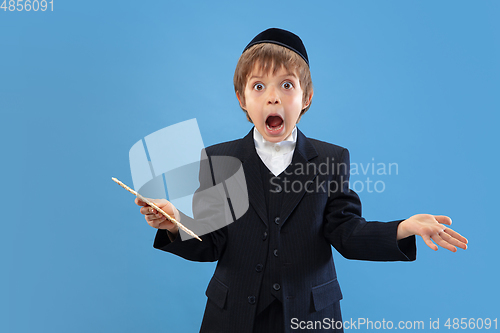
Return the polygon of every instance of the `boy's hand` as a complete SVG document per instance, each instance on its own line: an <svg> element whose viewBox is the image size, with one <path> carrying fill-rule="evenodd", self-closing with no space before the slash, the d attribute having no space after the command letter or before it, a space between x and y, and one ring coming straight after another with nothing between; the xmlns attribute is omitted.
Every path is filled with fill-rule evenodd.
<svg viewBox="0 0 500 333"><path fill-rule="evenodd" d="M165 229L174 235L178 234L178 229L177 225L169 221L164 215L160 213L143 201L136 197L135 202L138 205L143 207L139 211L144 215L147 222L151 227L158 229ZM164 199L151 199L147 198L170 216L178 220L180 215L178 211L173 204L168 201Z"/></svg>
<svg viewBox="0 0 500 333"><path fill-rule="evenodd" d="M400 223L397 230L397 239L399 240L412 235L420 235L428 246L435 251L439 249L436 244L453 252L457 251L456 246L465 250L467 247L467 239L451 229L446 227L445 225L451 225L452 222L450 218L446 216L438 216L427 214L417 214ZM435 245L432 241L436 243Z"/></svg>

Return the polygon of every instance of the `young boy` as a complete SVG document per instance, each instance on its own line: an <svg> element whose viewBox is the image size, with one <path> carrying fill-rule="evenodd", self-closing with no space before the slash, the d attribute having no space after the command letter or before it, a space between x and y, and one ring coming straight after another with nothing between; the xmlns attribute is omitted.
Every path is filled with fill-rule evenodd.
<svg viewBox="0 0 500 333"><path fill-rule="evenodd" d="M234 78L235 91L241 107L254 127L244 138L206 148L208 159L218 156L229 156L237 158L243 167L248 189L249 207L245 214L229 225L202 236L202 243L195 239L182 241L177 227L141 201L136 200L149 225L158 230L153 247L196 261L219 261L206 292L208 299L200 332L291 332L301 322L322 322L319 327L315 326L314 332L343 332L339 301L343 298L336 276L331 249L332 244L345 258L377 261L416 260L415 235L420 235L431 249L437 250L435 243L454 252L457 246L466 250L466 239L446 226L451 224L450 217L419 214L405 220L385 223L365 221L361 216L361 206L358 196L348 188L349 170L349 153L345 148L308 138L295 126L311 105L313 90L306 50L300 38L290 32L279 29L268 29L255 37L244 50L237 65ZM183 222L190 220L166 200L155 200L160 207ZM213 175L200 176L200 184L212 182ZM193 208L196 222L203 209ZM331 166L326 173L319 167L322 163Z"/></svg>

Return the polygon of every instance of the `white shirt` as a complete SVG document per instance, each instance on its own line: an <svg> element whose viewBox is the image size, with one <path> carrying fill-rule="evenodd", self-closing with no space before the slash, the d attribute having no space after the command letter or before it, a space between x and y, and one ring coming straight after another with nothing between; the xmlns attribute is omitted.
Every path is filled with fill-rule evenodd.
<svg viewBox="0 0 500 333"><path fill-rule="evenodd" d="M297 132L296 126L290 135L284 140L282 142L274 143L265 140L255 127L253 135L257 153L268 169L276 176L282 173L291 163L296 144Z"/></svg>

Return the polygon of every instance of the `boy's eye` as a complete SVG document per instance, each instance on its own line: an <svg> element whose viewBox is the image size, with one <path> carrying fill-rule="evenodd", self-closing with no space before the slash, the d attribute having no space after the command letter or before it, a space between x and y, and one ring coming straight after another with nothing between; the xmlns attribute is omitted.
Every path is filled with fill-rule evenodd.
<svg viewBox="0 0 500 333"><path fill-rule="evenodd" d="M263 84L259 83L255 83L257 84L254 84L254 89L258 91L264 90L262 89L264 88Z"/></svg>
<svg viewBox="0 0 500 333"><path fill-rule="evenodd" d="M293 84L291 82L287 81L283 83L282 86L284 89L289 90L293 88Z"/></svg>

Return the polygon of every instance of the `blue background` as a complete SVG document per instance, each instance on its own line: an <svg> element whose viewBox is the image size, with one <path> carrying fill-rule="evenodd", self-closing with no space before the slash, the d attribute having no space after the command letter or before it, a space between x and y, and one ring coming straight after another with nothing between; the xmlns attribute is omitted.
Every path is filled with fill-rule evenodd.
<svg viewBox="0 0 500 333"><path fill-rule="evenodd" d="M376 263L347 260L334 253L344 299L341 303L344 318L399 321L439 319L443 332L445 318L500 318L497 249L499 229L497 207L499 196L498 158L500 97L500 3L496 1L250 1L244 2L182 1L54 1L54 12L0 12L0 109L2 117L2 220L0 234L0 332L195 332L199 328L206 299L204 292L215 266L211 263L192 263L152 248L155 231L146 224L131 195L111 181L111 176L132 184L127 153L134 143L158 129L196 117L206 146L241 137L251 129L233 94L232 78L237 60L245 45L259 32L272 26L291 30L302 38L308 50L315 90L312 106L298 126L307 136L349 147L353 163L398 163L398 175L356 175L353 180L383 180L386 189L381 193L360 191L366 219L390 221L420 213L447 214L453 218L455 229L470 239L470 249L453 253L446 250L432 251L419 239L416 263Z"/></svg>

